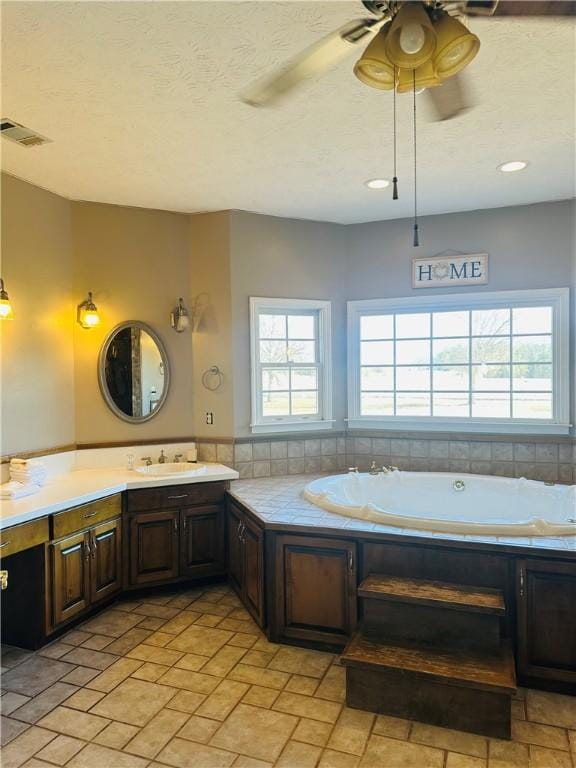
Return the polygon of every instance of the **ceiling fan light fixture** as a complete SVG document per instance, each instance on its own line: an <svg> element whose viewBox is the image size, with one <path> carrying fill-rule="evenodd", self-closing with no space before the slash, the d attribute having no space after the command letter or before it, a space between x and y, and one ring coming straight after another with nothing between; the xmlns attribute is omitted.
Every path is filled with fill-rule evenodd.
<svg viewBox="0 0 576 768"><path fill-rule="evenodd" d="M373 178L375 179L370 179L364 182L366 187L373 190L382 190L390 186L390 182L388 179L378 178Z"/></svg>
<svg viewBox="0 0 576 768"><path fill-rule="evenodd" d="M504 173L510 173L520 171L525 169L528 165L528 163L524 161L509 161L498 166L498 170Z"/></svg>
<svg viewBox="0 0 576 768"><path fill-rule="evenodd" d="M360 58L356 63L354 67L354 73L358 79L366 85L381 90L393 90L395 86L395 69L394 65L388 58L385 47L385 41L391 24L387 24L380 31L367 47Z"/></svg>
<svg viewBox="0 0 576 768"><path fill-rule="evenodd" d="M402 5L396 14L390 25L390 30L386 39L386 52L390 61L401 69L415 69L422 65L433 56L436 46L436 36L434 28L427 11L422 3L409 2Z"/></svg>
<svg viewBox="0 0 576 768"><path fill-rule="evenodd" d="M480 40L457 19L444 12L433 22L437 40L436 49L433 59L435 70L440 78L446 79L458 73L470 63L478 53L480 46Z"/></svg>
<svg viewBox="0 0 576 768"><path fill-rule="evenodd" d="M437 86L443 83L442 79L438 76L434 68L432 61L429 61L414 70L400 69L399 74L397 88L397 93L405 93L412 92L414 87L414 76L415 80L416 94L427 88Z"/></svg>

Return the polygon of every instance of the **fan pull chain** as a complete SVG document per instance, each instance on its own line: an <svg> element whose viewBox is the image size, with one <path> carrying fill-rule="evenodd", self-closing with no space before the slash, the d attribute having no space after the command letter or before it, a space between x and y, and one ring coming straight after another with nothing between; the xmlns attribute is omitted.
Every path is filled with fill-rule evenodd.
<svg viewBox="0 0 576 768"><path fill-rule="evenodd" d="M398 200L398 189L397 166L397 124L396 101L396 76L397 70L394 66L394 81L393 104L393 142L394 164L393 187L393 191L392 200Z"/></svg>
<svg viewBox="0 0 576 768"><path fill-rule="evenodd" d="M414 154L414 207L413 246L417 248L420 244L419 241L417 203L417 127L416 118L417 114L416 109L416 77L415 70L413 70L413 132Z"/></svg>

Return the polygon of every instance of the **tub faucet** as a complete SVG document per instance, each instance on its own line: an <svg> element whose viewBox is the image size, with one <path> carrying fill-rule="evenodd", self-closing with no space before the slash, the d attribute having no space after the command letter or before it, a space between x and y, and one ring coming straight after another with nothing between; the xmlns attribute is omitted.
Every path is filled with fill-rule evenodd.
<svg viewBox="0 0 576 768"><path fill-rule="evenodd" d="M142 459L141 460L145 462L145 466L150 466L152 465L152 461L151 457L142 457Z"/></svg>
<svg viewBox="0 0 576 768"><path fill-rule="evenodd" d="M348 469L348 473L352 473L357 474L359 470L358 471L358 467L349 467Z"/></svg>
<svg viewBox="0 0 576 768"><path fill-rule="evenodd" d="M180 463L183 457L183 454L176 453L174 457L174 463Z"/></svg>
<svg viewBox="0 0 576 768"><path fill-rule="evenodd" d="M382 473L387 474L396 471L398 471L398 467L391 465L389 466L383 466L381 470Z"/></svg>
<svg viewBox="0 0 576 768"><path fill-rule="evenodd" d="M371 475L379 475L382 470L378 468L375 461L372 461L370 466L369 473Z"/></svg>
<svg viewBox="0 0 576 768"><path fill-rule="evenodd" d="M167 459L164 453L164 451L162 448L161 451L158 461L159 464L163 464L166 463Z"/></svg>

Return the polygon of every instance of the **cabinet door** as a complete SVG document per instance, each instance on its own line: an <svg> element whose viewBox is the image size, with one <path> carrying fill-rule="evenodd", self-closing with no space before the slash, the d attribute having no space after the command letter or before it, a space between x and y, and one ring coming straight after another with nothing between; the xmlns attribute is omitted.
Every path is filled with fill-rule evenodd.
<svg viewBox="0 0 576 768"><path fill-rule="evenodd" d="M135 514L130 518L130 540L129 544L130 552L130 584L142 584L170 579L177 577L178 571L179 511L166 511Z"/></svg>
<svg viewBox="0 0 576 768"><path fill-rule="evenodd" d="M81 613L88 608L90 600L90 565L89 536L88 532L82 532L71 536L50 545L51 587L52 597L53 619L54 626L61 624Z"/></svg>
<svg viewBox="0 0 576 768"><path fill-rule="evenodd" d="M276 608L274 639L279 640L283 638L305 640L343 646L353 631L356 624L357 608L356 544L351 542L302 536L279 535L276 541L276 587L279 597Z"/></svg>
<svg viewBox="0 0 576 768"><path fill-rule="evenodd" d="M229 502L227 510L227 562L229 582L236 592L242 597L244 582L244 552L241 535L243 519L242 513L233 503Z"/></svg>
<svg viewBox="0 0 576 768"><path fill-rule="evenodd" d="M574 686L576 682L576 563L539 560L519 560L517 566L518 613L518 669L520 677L559 682Z"/></svg>
<svg viewBox="0 0 576 768"><path fill-rule="evenodd" d="M121 520L119 518L94 527L90 530L91 544L91 602L96 602L112 595L121 590Z"/></svg>
<svg viewBox="0 0 576 768"><path fill-rule="evenodd" d="M181 510L180 567L180 575L193 576L204 576L223 573L225 568L224 512L222 507L213 505Z"/></svg>
<svg viewBox="0 0 576 768"><path fill-rule="evenodd" d="M244 584L243 597L245 606L260 626L264 626L264 585L263 554L264 538L263 531L245 517L242 532L242 539L244 547Z"/></svg>

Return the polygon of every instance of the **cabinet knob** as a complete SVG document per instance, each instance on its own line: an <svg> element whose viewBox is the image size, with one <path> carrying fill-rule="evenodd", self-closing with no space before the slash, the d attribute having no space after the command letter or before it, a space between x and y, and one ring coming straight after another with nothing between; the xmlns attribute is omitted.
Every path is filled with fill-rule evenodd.
<svg viewBox="0 0 576 768"><path fill-rule="evenodd" d="M8 570L0 570L0 590L4 590L8 588Z"/></svg>

